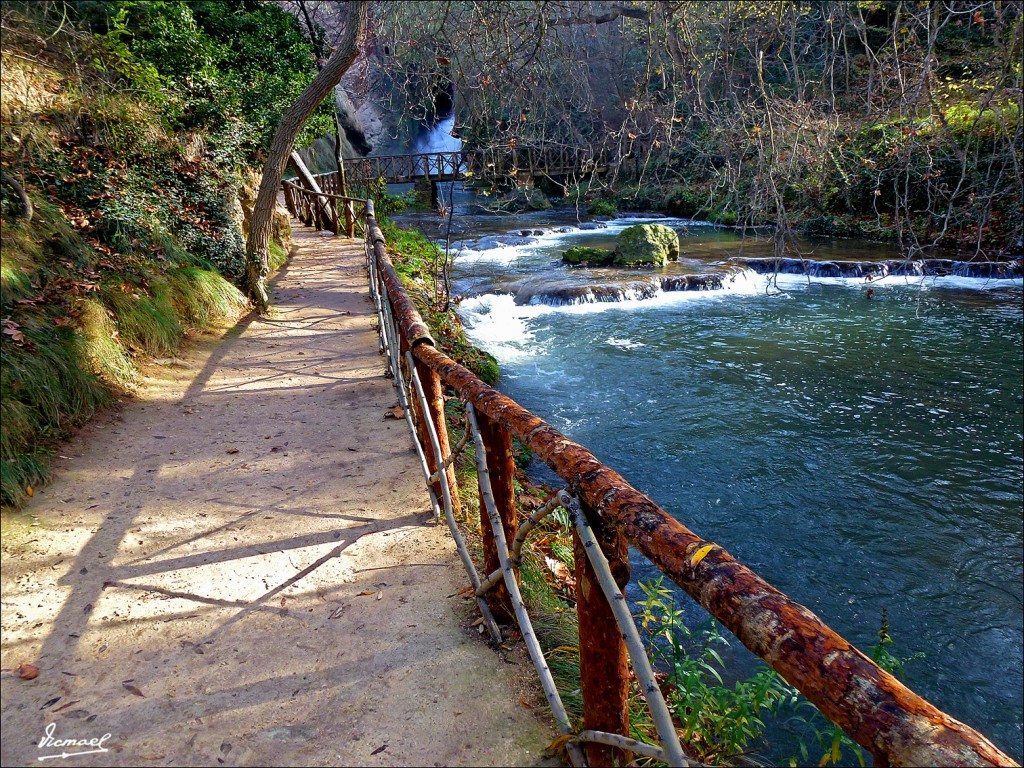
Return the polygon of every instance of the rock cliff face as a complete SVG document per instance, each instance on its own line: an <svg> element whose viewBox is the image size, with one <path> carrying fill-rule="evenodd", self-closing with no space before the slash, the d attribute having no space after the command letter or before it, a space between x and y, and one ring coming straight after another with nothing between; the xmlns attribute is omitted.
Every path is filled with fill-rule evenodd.
<svg viewBox="0 0 1024 768"><path fill-rule="evenodd" d="M372 154L385 154L391 151L399 133L399 116L385 107L389 100L387 79L382 76L381 58L374 42L364 47L364 55L348 70L335 90L335 102L344 132L342 151L345 158L360 157ZM318 3L307 4L312 10L312 21L325 29L328 44L340 37L343 15L343 3ZM304 19L297 3L285 0L280 2L284 9L296 16L304 28ZM333 158L333 143L328 143L316 152Z"/></svg>
<svg viewBox="0 0 1024 768"><path fill-rule="evenodd" d="M335 91L335 103L345 131L347 141L352 157L392 153L399 136L400 116L386 107L390 100L385 77L381 77L380 58L375 51L371 50L366 60L358 63L348 71Z"/></svg>

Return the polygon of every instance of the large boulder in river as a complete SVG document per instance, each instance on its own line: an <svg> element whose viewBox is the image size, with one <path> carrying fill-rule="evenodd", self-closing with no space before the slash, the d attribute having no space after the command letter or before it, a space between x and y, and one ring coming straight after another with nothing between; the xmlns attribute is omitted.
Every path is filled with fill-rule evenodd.
<svg viewBox="0 0 1024 768"><path fill-rule="evenodd" d="M659 224L638 224L626 228L619 235L616 242L615 264L625 266L646 265L650 264L663 265L670 260L674 261L679 258L679 241L677 233L669 227Z"/></svg>

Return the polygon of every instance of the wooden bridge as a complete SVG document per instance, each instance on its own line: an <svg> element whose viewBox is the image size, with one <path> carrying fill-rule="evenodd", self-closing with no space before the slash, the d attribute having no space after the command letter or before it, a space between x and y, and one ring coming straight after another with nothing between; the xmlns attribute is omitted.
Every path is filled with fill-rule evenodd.
<svg viewBox="0 0 1024 768"><path fill-rule="evenodd" d="M289 210L306 224L339 233L345 231L350 238L356 234L362 214L357 208L356 199L344 197L342 192L360 187L383 178L388 184L409 183L429 185L430 205L437 205L439 183L471 179L501 182L528 183L537 178L576 179L607 172L611 165L606 156L578 148L559 146L541 148L525 147L377 156L344 160L345 186L337 171L312 175L305 167L296 153L292 153L292 166L298 173L299 179L283 181L282 190ZM311 191L316 197L304 194Z"/></svg>

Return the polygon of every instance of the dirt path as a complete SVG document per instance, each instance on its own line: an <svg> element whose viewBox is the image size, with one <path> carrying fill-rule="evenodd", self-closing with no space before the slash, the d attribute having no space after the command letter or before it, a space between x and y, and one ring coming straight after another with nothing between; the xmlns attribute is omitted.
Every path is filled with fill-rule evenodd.
<svg viewBox="0 0 1024 768"><path fill-rule="evenodd" d="M64 765L534 765L553 734L520 704L517 668L504 662L467 628L472 619L455 592L466 583L445 528L434 526L406 424L382 417L397 398L378 354L360 249L306 231L296 233L297 255L276 282L274 315L241 323L223 338L195 344L186 358L153 367L141 396L116 415L92 425L64 448L54 482L36 495L23 516L4 519L2 665L6 671L27 662L40 668L34 681L4 673L2 684L3 766L38 764L41 756L88 750L89 746L38 746L51 726L53 739L100 739L108 752L45 761Z"/></svg>

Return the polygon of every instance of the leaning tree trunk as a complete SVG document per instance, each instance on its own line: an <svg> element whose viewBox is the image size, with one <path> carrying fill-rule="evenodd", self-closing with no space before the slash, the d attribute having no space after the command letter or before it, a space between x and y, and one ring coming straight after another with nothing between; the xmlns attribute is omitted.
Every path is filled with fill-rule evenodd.
<svg viewBox="0 0 1024 768"><path fill-rule="evenodd" d="M0 184L6 185L14 191L21 203L22 209L18 217L27 221L32 219L34 211L32 203L21 184L13 177L4 172L0 172Z"/></svg>
<svg viewBox="0 0 1024 768"><path fill-rule="evenodd" d="M342 139L344 132L339 114L337 100L335 96L332 111L334 122L335 134L334 157L338 175L339 191L342 196L348 195L343 158ZM324 67L322 46L305 0L298 0L298 6L301 11L306 25L309 38L315 50L318 70Z"/></svg>
<svg viewBox="0 0 1024 768"><path fill-rule="evenodd" d="M268 305L266 279L269 272L268 250L277 192L296 137L313 111L333 89L356 58L367 23L367 3L363 0L349 0L343 39L315 78L283 115L271 145L253 210L246 250L246 286L249 296L259 311L264 311Z"/></svg>

